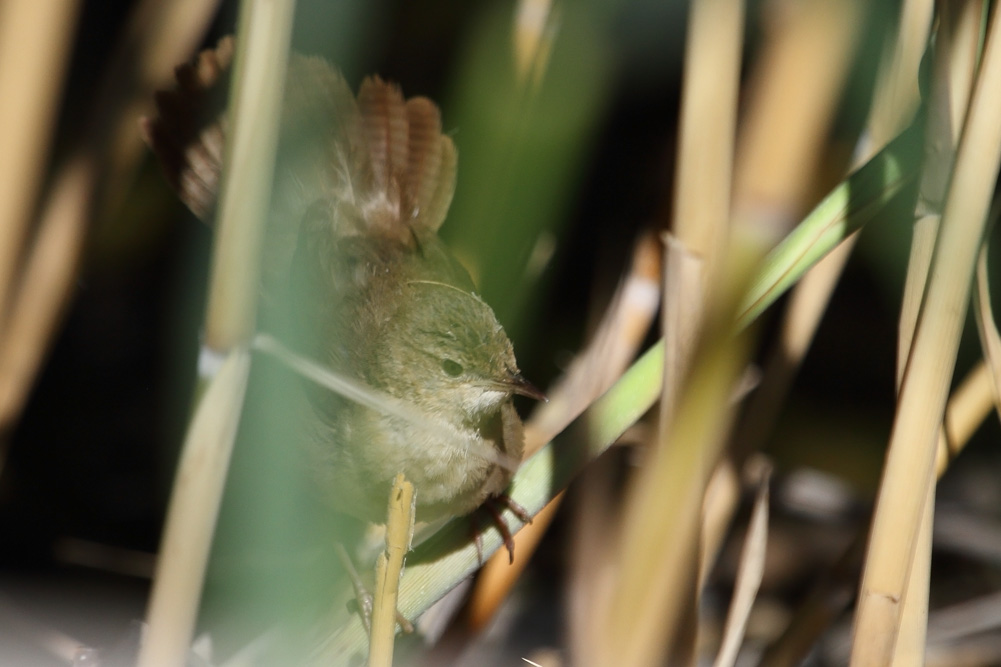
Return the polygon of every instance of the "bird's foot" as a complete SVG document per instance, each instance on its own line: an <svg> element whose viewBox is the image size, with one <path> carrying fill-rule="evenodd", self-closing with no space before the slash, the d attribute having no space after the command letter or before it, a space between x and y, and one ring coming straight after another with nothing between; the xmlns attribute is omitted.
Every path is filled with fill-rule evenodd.
<svg viewBox="0 0 1001 667"><path fill-rule="evenodd" d="M371 634L371 622L374 605L374 599L355 567L349 555L343 545L339 543L336 545L339 558L351 582L354 593L354 599L349 602L350 612L358 614L367 633ZM410 634L414 632L414 627L411 621L396 609L396 619L403 633Z"/></svg>
<svg viewBox="0 0 1001 667"><path fill-rule="evenodd" d="M505 492L496 496L492 496L485 501L482 507L490 516L501 535L509 556L509 563L513 563L515 545L512 533L502 517L503 509L509 509L525 524L532 524L532 517L526 509L515 501ZM480 563L483 564L482 538L475 522L471 525L474 532L474 538Z"/></svg>

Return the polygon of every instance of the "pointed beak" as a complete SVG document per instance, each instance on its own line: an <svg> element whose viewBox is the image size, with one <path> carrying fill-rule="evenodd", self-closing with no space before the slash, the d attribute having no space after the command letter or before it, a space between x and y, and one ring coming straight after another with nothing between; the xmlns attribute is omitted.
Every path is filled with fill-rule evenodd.
<svg viewBox="0 0 1001 667"><path fill-rule="evenodd" d="M505 383L506 387L514 393L545 402L549 400L544 393L527 380L521 374L515 374Z"/></svg>

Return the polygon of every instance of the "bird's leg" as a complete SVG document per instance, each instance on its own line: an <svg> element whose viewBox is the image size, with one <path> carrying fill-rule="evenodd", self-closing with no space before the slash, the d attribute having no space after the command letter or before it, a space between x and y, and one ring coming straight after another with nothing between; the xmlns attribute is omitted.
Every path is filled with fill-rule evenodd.
<svg viewBox="0 0 1001 667"><path fill-rule="evenodd" d="M532 524L532 517L526 509L515 501L506 493L489 497L482 506L490 516L501 535L509 556L509 563L513 563L515 546L513 536L508 526L503 519L502 513L504 509L509 509L525 524ZM475 535L475 541L480 562L483 562L481 534L477 531Z"/></svg>
<svg viewBox="0 0 1001 667"><path fill-rule="evenodd" d="M369 591L353 563L343 544L338 542L336 546L337 554L351 582L354 593L354 607L353 611L357 611L367 634L371 632L371 621L374 602L374 597ZM412 622L397 610L396 619L402 631L407 634L412 634L415 630Z"/></svg>
<svg viewBox="0 0 1001 667"><path fill-rule="evenodd" d="M338 556L351 582L355 597L354 602L367 634L371 631L371 619L373 603L373 597L362 580L343 544L338 542L335 547Z"/></svg>

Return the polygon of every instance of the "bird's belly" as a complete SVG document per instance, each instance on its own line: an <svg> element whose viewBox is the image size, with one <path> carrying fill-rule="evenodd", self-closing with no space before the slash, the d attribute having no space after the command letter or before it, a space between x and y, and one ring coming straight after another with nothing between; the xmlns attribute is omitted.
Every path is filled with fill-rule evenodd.
<svg viewBox="0 0 1001 667"><path fill-rule="evenodd" d="M486 488L485 484L495 471L497 453L491 442L482 440L477 432L469 430L455 432L455 437L443 437L421 433L416 429L410 429L409 434L394 428L391 437L396 456L383 458L383 479L391 480L401 472L413 483L417 494L418 515L424 520L431 520L448 515L461 515L473 511L489 494L496 493L501 489Z"/></svg>
<svg viewBox="0 0 1001 667"><path fill-rule="evenodd" d="M326 450L326 464L314 471L325 494L337 510L377 523L385 522L389 493L394 477L402 472L416 490L417 519L427 521L470 513L488 497L503 491L511 479L510 467L498 465L498 450L503 448L502 438L486 439L476 430L447 427L447 432L430 432L392 417L371 414L371 419L350 419L351 427L334 429L337 434L327 433L324 444L314 439L314 446Z"/></svg>

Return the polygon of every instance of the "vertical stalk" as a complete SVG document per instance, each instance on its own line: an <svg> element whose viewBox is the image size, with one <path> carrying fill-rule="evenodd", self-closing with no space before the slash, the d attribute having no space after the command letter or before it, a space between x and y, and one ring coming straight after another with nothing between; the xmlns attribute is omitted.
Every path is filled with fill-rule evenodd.
<svg viewBox="0 0 1001 667"><path fill-rule="evenodd" d="M1001 25L994 7L980 72L945 206L931 271L903 381L873 523L859 599L851 665L887 665L892 658L901 621L902 605L924 508L926 492L933 475L936 446L970 291L970 284L1001 157L1001 124L997 123L996 112L1001 100Z"/></svg>
<svg viewBox="0 0 1001 667"><path fill-rule="evenodd" d="M258 284L260 246L270 196L295 0L246 0L241 7L227 144L213 257L206 327L197 405L185 440L170 503L148 610L148 633L139 657L139 666L184 664L196 618L204 577L232 449L243 405L250 362L248 346L253 333Z"/></svg>

